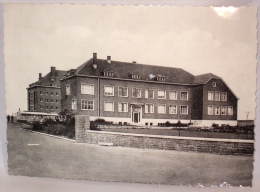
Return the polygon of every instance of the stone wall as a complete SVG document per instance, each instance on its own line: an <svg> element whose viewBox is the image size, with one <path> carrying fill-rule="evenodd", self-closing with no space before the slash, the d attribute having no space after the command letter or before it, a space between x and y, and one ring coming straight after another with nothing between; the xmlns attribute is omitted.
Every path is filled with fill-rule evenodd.
<svg viewBox="0 0 260 192"><path fill-rule="evenodd" d="M80 143L85 142L86 132L88 130L90 130L90 117L85 115L75 115L75 137L76 141Z"/></svg>

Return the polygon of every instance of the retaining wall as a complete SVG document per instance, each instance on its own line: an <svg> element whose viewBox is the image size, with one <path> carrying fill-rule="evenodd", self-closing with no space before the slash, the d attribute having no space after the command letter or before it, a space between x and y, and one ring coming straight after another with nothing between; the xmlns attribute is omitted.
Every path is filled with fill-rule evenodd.
<svg viewBox="0 0 260 192"><path fill-rule="evenodd" d="M229 155L253 155L254 149L254 140L223 139L207 138L184 137L170 136L148 135L141 134L123 133L112 132L102 131L93 131L89 130L89 117L84 120L84 115L78 118L76 117L76 138L77 142L85 142L90 144L107 143L111 143L115 146L130 147L134 148L151 149L172 150L192 152L210 153L214 154ZM81 122L77 124L77 121Z"/></svg>

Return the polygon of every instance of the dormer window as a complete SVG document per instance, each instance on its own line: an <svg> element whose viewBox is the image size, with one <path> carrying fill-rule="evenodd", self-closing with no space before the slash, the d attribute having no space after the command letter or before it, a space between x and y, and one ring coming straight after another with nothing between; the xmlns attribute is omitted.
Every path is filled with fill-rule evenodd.
<svg viewBox="0 0 260 192"><path fill-rule="evenodd" d="M156 79L158 81L165 81L165 76L157 76Z"/></svg>
<svg viewBox="0 0 260 192"><path fill-rule="evenodd" d="M138 74L134 72L131 74L131 78L134 79L141 79L141 75Z"/></svg>
<svg viewBox="0 0 260 192"><path fill-rule="evenodd" d="M113 77L114 75L114 73L110 71L107 71L103 72L103 75L107 77Z"/></svg>

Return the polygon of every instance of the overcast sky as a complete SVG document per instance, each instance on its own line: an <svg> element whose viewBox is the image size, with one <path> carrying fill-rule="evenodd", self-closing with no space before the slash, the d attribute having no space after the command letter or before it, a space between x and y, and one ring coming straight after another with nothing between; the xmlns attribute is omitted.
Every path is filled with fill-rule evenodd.
<svg viewBox="0 0 260 192"><path fill-rule="evenodd" d="M149 6L104 6L82 5L62 5L4 4L4 43L7 113L17 112L19 108L27 111L27 94L26 89L30 83L37 81L40 71L44 75L49 72L52 65L61 70L67 70L77 67L92 57L92 52L97 52L98 58L105 59L108 54L113 60L130 62L135 61L139 63L175 67L181 68L195 75L207 73L213 73L223 78L228 85L239 98L238 105L238 119L245 119L248 111L250 120L255 118L256 64L257 43L256 16L257 11L256 7L226 8L213 9L212 7L175 7L159 6L155 7Z"/></svg>

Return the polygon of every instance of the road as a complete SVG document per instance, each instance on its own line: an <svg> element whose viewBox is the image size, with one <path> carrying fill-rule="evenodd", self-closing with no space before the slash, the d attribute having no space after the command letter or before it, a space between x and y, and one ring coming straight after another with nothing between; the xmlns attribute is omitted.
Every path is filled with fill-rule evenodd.
<svg viewBox="0 0 260 192"><path fill-rule="evenodd" d="M117 147L109 147L86 144L79 144L75 142L30 132L21 129L22 125L9 123L7 128L8 150L8 166L10 175L19 175L37 177L47 177L109 181L163 184L186 185L198 186L198 182L204 186L216 186L225 181L234 186L242 185L247 187L251 185L253 165L253 156L230 156L209 154L172 151L127 148Z"/></svg>

